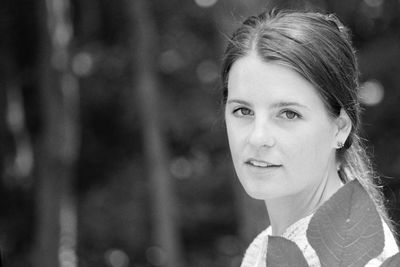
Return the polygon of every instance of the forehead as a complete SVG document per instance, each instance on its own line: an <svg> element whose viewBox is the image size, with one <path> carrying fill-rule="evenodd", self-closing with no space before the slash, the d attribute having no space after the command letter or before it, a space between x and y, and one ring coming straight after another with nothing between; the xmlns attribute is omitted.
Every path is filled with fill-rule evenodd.
<svg viewBox="0 0 400 267"><path fill-rule="evenodd" d="M316 88L308 81L295 71L288 67L275 62L266 62L261 60L256 54L253 53L239 59L233 64L229 73L228 82L228 99L237 98L252 102L273 102L275 101L296 102L313 107L324 108L324 104Z"/></svg>

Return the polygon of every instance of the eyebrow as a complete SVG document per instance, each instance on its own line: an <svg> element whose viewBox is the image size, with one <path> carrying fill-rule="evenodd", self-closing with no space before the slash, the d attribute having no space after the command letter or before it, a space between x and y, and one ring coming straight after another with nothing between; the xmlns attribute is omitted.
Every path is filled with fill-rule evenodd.
<svg viewBox="0 0 400 267"><path fill-rule="evenodd" d="M301 104L297 102L279 102L272 105L273 108L279 108L293 106L307 109L311 109L308 106Z"/></svg>
<svg viewBox="0 0 400 267"><path fill-rule="evenodd" d="M279 102L272 104L272 108L278 108L289 107L293 106L307 109L311 109L308 106L301 104L297 102L293 102L283 101L281 102ZM242 104L247 106L251 106L252 105L248 102L243 100L237 99L232 99L227 101L227 104L235 103Z"/></svg>
<svg viewBox="0 0 400 267"><path fill-rule="evenodd" d="M243 100L237 99L230 99L232 100L228 100L227 103L228 104L234 103L241 104L249 106L251 106L249 102Z"/></svg>

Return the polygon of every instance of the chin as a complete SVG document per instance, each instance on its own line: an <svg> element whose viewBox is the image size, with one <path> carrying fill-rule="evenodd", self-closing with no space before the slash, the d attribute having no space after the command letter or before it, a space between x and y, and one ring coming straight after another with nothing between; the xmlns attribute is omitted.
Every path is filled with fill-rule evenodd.
<svg viewBox="0 0 400 267"><path fill-rule="evenodd" d="M282 192L277 180L275 176L267 178L265 177L261 178L257 176L245 174L241 173L241 176L238 176L241 184L244 189L249 196L254 199L259 200L265 200L275 198L280 196L284 192Z"/></svg>
<svg viewBox="0 0 400 267"><path fill-rule="evenodd" d="M264 200L273 198L277 197L276 191L275 193L269 192L270 191L266 189L259 186L253 185L246 185L248 186L244 186L244 188L247 194L252 198L258 200Z"/></svg>

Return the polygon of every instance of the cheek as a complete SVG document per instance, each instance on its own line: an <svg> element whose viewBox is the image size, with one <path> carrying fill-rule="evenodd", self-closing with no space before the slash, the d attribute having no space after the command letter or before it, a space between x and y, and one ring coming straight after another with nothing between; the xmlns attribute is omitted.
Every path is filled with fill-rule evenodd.
<svg viewBox="0 0 400 267"><path fill-rule="evenodd" d="M296 165L298 169L303 169L303 170L311 168L312 169L316 167L316 164L324 164L329 158L330 153L332 149L330 145L332 136L329 131L322 131L315 129L316 130L304 132L295 136L291 138L291 142L287 141L286 144L288 144L286 151L292 163Z"/></svg>
<svg viewBox="0 0 400 267"><path fill-rule="evenodd" d="M233 157L239 153L240 148L242 140L240 132L237 128L235 128L233 124L228 120L226 122L227 138L228 136L229 145L232 156Z"/></svg>
<svg viewBox="0 0 400 267"><path fill-rule="evenodd" d="M246 139L246 127L230 117L225 119L227 134L227 135L229 141L229 145L237 147L241 145Z"/></svg>

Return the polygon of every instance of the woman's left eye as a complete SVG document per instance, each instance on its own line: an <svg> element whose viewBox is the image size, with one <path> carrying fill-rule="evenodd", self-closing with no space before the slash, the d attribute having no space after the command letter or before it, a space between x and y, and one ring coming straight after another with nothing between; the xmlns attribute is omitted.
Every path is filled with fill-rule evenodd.
<svg viewBox="0 0 400 267"><path fill-rule="evenodd" d="M289 120L293 120L294 119L302 117L297 113L293 111L287 110L281 113L284 114L285 118Z"/></svg>

